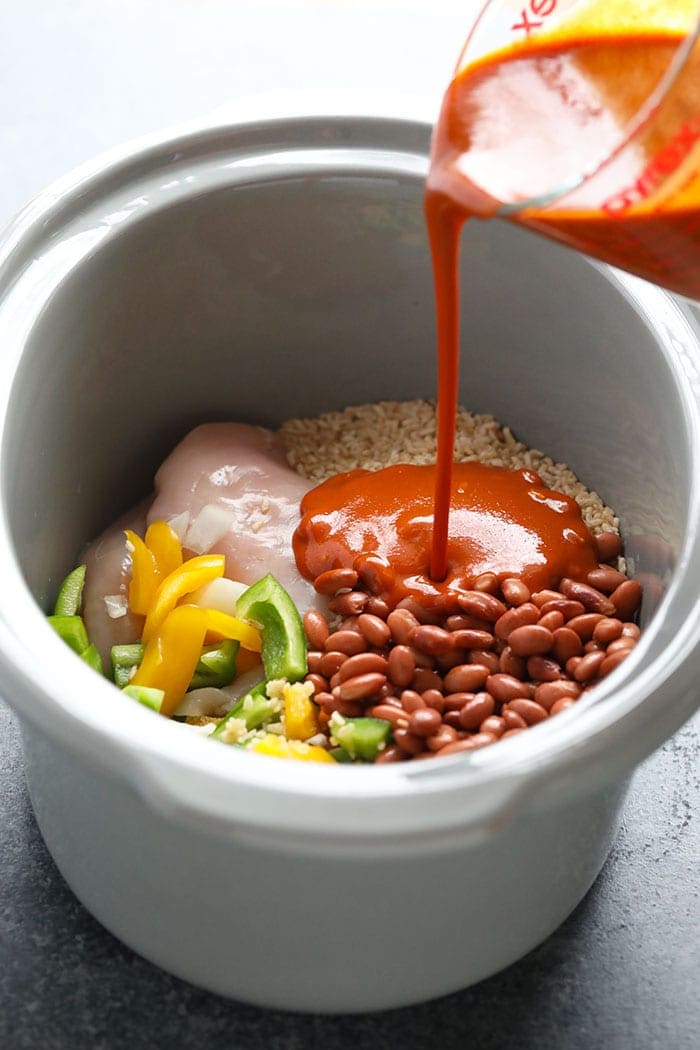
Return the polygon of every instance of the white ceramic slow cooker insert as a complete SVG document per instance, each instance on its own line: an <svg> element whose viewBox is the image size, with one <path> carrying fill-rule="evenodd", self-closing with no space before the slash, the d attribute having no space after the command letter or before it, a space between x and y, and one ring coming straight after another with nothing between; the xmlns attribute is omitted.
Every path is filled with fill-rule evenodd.
<svg viewBox="0 0 700 1050"><path fill-rule="evenodd" d="M432 285L421 207L430 127L408 119L307 116L199 127L124 149L80 170L35 200L6 233L0 252L1 440L0 587L0 687L22 722L30 792L42 833L67 882L94 915L136 951L190 981L232 997L266 1005L316 1011L359 1011L407 1004L458 989L510 964L550 934L585 894L606 859L631 770L685 720L696 705L700 639L698 533L699 342L690 315L660 291L502 223L472 223L464 235L462 401L470 410L494 413L526 442L565 462L619 512L628 556L648 586L642 639L633 657L575 707L527 733L474 753L433 762L361 768L280 762L217 745L128 701L74 657L42 616L83 544L147 491L158 463L181 435L201 421L228 418L274 426L286 419L371 400L435 396Z"/></svg>

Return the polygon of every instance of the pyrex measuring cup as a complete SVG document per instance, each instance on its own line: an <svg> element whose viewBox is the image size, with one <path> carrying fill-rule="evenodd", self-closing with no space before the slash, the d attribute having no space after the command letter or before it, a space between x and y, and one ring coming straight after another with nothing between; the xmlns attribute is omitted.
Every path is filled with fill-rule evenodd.
<svg viewBox="0 0 700 1050"><path fill-rule="evenodd" d="M429 188L445 194L468 214L501 215L690 297L700 300L700 2L689 0L662 3L649 0L494 0L486 5L471 31L445 99L434 139Z"/></svg>

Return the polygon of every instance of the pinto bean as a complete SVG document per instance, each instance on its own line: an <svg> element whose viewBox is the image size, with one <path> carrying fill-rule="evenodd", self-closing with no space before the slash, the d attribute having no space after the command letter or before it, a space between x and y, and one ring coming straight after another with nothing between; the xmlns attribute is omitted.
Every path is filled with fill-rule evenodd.
<svg viewBox="0 0 700 1050"><path fill-rule="evenodd" d="M390 608L387 602L375 595L371 595L368 600L365 610L365 614L375 616L380 619L385 620L389 614Z"/></svg>
<svg viewBox="0 0 700 1050"><path fill-rule="evenodd" d="M635 580L626 580L615 589L610 596L617 617L624 621L630 620L640 604L642 596L642 589L640 584Z"/></svg>
<svg viewBox="0 0 700 1050"><path fill-rule="evenodd" d="M539 609L533 603L529 602L515 608L509 609L496 621L494 630L497 637L508 641L511 632L525 626L537 624L540 614Z"/></svg>
<svg viewBox="0 0 700 1050"><path fill-rule="evenodd" d="M569 680L561 679L562 680L544 682L536 687L534 695L534 700L547 710L551 710L554 704L565 698L573 700L578 699L582 688L580 684Z"/></svg>
<svg viewBox="0 0 700 1050"><path fill-rule="evenodd" d="M412 685L418 692L422 693L429 689L442 689L442 678L437 672L422 668L417 668L413 677Z"/></svg>
<svg viewBox="0 0 700 1050"><path fill-rule="evenodd" d="M623 651L627 652L636 647L637 643L635 639L623 636L609 643L606 648L607 655L611 655L619 651Z"/></svg>
<svg viewBox="0 0 700 1050"><path fill-rule="evenodd" d="M497 702L506 702L518 698L528 697L530 693L530 689L529 685L510 675L500 673L495 675L490 675L486 680L486 689L494 698Z"/></svg>
<svg viewBox="0 0 700 1050"><path fill-rule="evenodd" d="M352 591L343 593L337 595L329 601L329 610L333 613L345 616L355 616L361 613L366 606L368 599L368 595L362 591Z"/></svg>
<svg viewBox="0 0 700 1050"><path fill-rule="evenodd" d="M585 583L568 578L563 578L560 584L561 591L569 598L580 602L588 612L606 615L614 614L615 607L611 599L595 588Z"/></svg>
<svg viewBox="0 0 700 1050"><path fill-rule="evenodd" d="M508 604L512 606L519 606L530 601L530 591L526 584L521 580L516 578L507 578L501 582L501 591Z"/></svg>
<svg viewBox="0 0 700 1050"><path fill-rule="evenodd" d="M478 749L488 745L494 743L497 738L493 735L489 733L478 733L470 737L447 744L438 751L439 756L444 757L462 752L466 752Z"/></svg>
<svg viewBox="0 0 700 1050"><path fill-rule="evenodd" d="M419 625L409 634L409 644L413 647L430 655L444 654L454 647L452 634L439 626L431 625Z"/></svg>
<svg viewBox="0 0 700 1050"><path fill-rule="evenodd" d="M493 715L486 718L479 728L479 732L487 732L497 737L502 736L506 728L505 720L499 716Z"/></svg>
<svg viewBox="0 0 700 1050"><path fill-rule="evenodd" d="M539 624L532 624L519 627L509 633L508 643L515 654L526 658L537 655L543 655L551 650L554 641L552 632Z"/></svg>
<svg viewBox="0 0 700 1050"><path fill-rule="evenodd" d="M443 746L459 739L458 731L454 728L448 725L442 724L438 729L434 735L426 739L426 744L429 750L433 752L438 752Z"/></svg>
<svg viewBox="0 0 700 1050"><path fill-rule="evenodd" d="M403 690L400 696L401 704L405 711L410 714L417 710L426 708L426 704L421 695L413 690Z"/></svg>
<svg viewBox="0 0 700 1050"><path fill-rule="evenodd" d="M402 708L385 703L376 705L370 708L368 713L373 717L390 722L394 728L399 727L407 727L409 723L409 716Z"/></svg>
<svg viewBox="0 0 700 1050"><path fill-rule="evenodd" d="M308 641L313 650L322 650L328 637L330 632L327 620L324 614L317 610L311 609L305 615L303 621L304 630Z"/></svg>
<svg viewBox="0 0 700 1050"><path fill-rule="evenodd" d="M442 714L445 704L445 699L444 695L440 690L434 689L430 689L423 692L421 695L424 702L427 706L436 710Z"/></svg>
<svg viewBox="0 0 700 1050"><path fill-rule="evenodd" d="M483 686L489 676L489 667L477 664L461 664L451 669L444 677L444 688L450 693L467 691L472 692L477 690Z"/></svg>
<svg viewBox="0 0 700 1050"><path fill-rule="evenodd" d="M587 682L596 677L606 656L604 651L590 652L581 658L573 673L575 680L579 682Z"/></svg>
<svg viewBox="0 0 700 1050"><path fill-rule="evenodd" d="M358 616L358 626L360 631L370 645L382 648L389 644L391 637L391 631L385 620L375 615L364 612Z"/></svg>
<svg viewBox="0 0 700 1050"><path fill-rule="evenodd" d="M479 692L472 699L467 701L458 714L460 724L464 729L473 730L478 729L484 720L494 714L495 708L495 702L492 696L486 692Z"/></svg>
<svg viewBox="0 0 700 1050"><path fill-rule="evenodd" d="M527 662L527 673L530 678L538 682L550 682L558 680L563 677L560 665L555 660L547 659L540 655L536 655L529 658Z"/></svg>
<svg viewBox="0 0 700 1050"><path fill-rule="evenodd" d="M526 675L526 660L521 656L516 655L510 646L506 645L502 651L499 658L499 665L495 673L499 671L505 674L510 675L516 678L524 679Z"/></svg>
<svg viewBox="0 0 700 1050"><path fill-rule="evenodd" d="M396 645L390 650L387 663L388 676L393 683L400 687L406 687L412 682L416 668L415 656L412 650L406 645Z"/></svg>
<svg viewBox="0 0 700 1050"><path fill-rule="evenodd" d="M552 601L562 601L562 595L560 592L549 589L544 589L540 591L532 593L530 601L539 608L543 608L548 603Z"/></svg>
<svg viewBox="0 0 700 1050"><path fill-rule="evenodd" d="M506 611L505 605L491 594L480 591L470 591L461 593L458 597L459 607L468 614L481 618L491 623L495 623Z"/></svg>
<svg viewBox="0 0 700 1050"><path fill-rule="evenodd" d="M522 698L510 701L507 706L507 711L516 713L525 721L527 725L534 725L547 719L548 715L547 710L534 700Z"/></svg>
<svg viewBox="0 0 700 1050"><path fill-rule="evenodd" d="M503 670L500 665L499 657L496 653L483 650L473 649L468 652L468 662L482 665L488 667L491 673L496 673L500 670Z"/></svg>
<svg viewBox="0 0 700 1050"><path fill-rule="evenodd" d="M625 574L608 565L602 564L595 569L590 571L586 577L586 581L589 585L606 594L610 594L621 584L627 580Z"/></svg>
<svg viewBox="0 0 700 1050"><path fill-rule="evenodd" d="M414 756L423 751L424 745L424 739L412 732L407 728L399 727L394 730L394 739L397 746L409 754Z"/></svg>
<svg viewBox="0 0 700 1050"><path fill-rule="evenodd" d="M599 668L599 676L602 678L614 671L627 657L631 651L622 649L612 653L607 653Z"/></svg>
<svg viewBox="0 0 700 1050"><path fill-rule="evenodd" d="M420 624L425 624L440 625L444 614L436 607L429 609L422 605L415 599L409 596L400 600L396 607L397 611L405 610L411 613Z"/></svg>
<svg viewBox="0 0 700 1050"><path fill-rule="evenodd" d="M374 595L378 595L390 591L395 583L395 574L387 560L377 554L368 553L359 555L353 563L353 567L365 588Z"/></svg>
<svg viewBox="0 0 700 1050"><path fill-rule="evenodd" d="M445 622L445 627L452 632L460 630L476 630L490 632L492 625L489 621L479 617L471 616L462 613L448 616Z"/></svg>
<svg viewBox="0 0 700 1050"><path fill-rule="evenodd" d="M313 687L314 695L321 693L329 692L329 681L322 675L315 673L311 673L306 676L305 681L311 683Z"/></svg>
<svg viewBox="0 0 700 1050"><path fill-rule="evenodd" d="M476 578L472 586L473 590L494 595L499 591L499 583L497 575L492 572L485 572Z"/></svg>
<svg viewBox="0 0 700 1050"><path fill-rule="evenodd" d="M330 651L323 654L319 662L318 672L330 679L334 674L338 672L340 667L348 658L347 654L337 651Z"/></svg>
<svg viewBox="0 0 700 1050"><path fill-rule="evenodd" d="M564 697L555 702L550 710L550 716L553 716L571 707L575 704L575 699L568 697Z"/></svg>
<svg viewBox="0 0 700 1050"><path fill-rule="evenodd" d="M432 737L440 727L442 721L439 713L435 710L424 706L422 709L416 709L410 716L408 729L412 733L419 737L423 738Z"/></svg>
<svg viewBox="0 0 700 1050"><path fill-rule="evenodd" d="M353 677L370 673L378 673L385 677L387 673L387 660L384 656L375 653L363 652L350 657L341 665L338 671L339 678L341 682Z"/></svg>
<svg viewBox="0 0 700 1050"><path fill-rule="evenodd" d="M567 626L559 629L553 632L553 639L552 654L560 664L566 664L569 658L575 656L579 656L582 652L583 647L581 639L578 633Z"/></svg>
<svg viewBox="0 0 700 1050"><path fill-rule="evenodd" d="M580 602L561 597L559 600L545 603L540 609L541 616L546 615L554 611L560 612L564 618L565 622L569 621L573 618L585 613L584 607Z"/></svg>
<svg viewBox="0 0 700 1050"><path fill-rule="evenodd" d="M623 628L623 623L619 619L607 617L597 623L593 631L592 640L593 640L603 645L607 645L621 636Z"/></svg>
<svg viewBox="0 0 700 1050"><path fill-rule="evenodd" d="M404 645L408 644L411 632L420 624L416 618L408 609L397 609L391 611L387 618L387 624L390 629L394 642L400 645Z"/></svg>
<svg viewBox="0 0 700 1050"><path fill-rule="evenodd" d="M506 727L506 731L504 736L508 735L507 731L513 729L523 729L527 728L527 723L523 717L514 710L510 709L510 707L507 707L502 710L501 716Z"/></svg>
<svg viewBox="0 0 700 1050"><path fill-rule="evenodd" d="M380 689L386 682L386 675L378 673L363 673L342 681L337 687L337 698L343 701L351 701L364 700L377 695ZM336 695L335 689L332 695Z"/></svg>
<svg viewBox="0 0 700 1050"><path fill-rule="evenodd" d="M407 760L406 759L406 754L399 748L394 745L390 745L380 752L375 760L375 764L388 764Z"/></svg>
<svg viewBox="0 0 700 1050"><path fill-rule="evenodd" d="M564 626L565 622L565 618L563 614L560 610L552 610L541 616L538 622L538 626L544 627L553 632Z"/></svg>
<svg viewBox="0 0 700 1050"><path fill-rule="evenodd" d="M494 644L494 636L489 632L481 630L469 629L462 629L451 632L452 643L456 648L473 649L483 649L488 650L492 648Z"/></svg>
<svg viewBox="0 0 700 1050"><path fill-rule="evenodd" d="M577 633L582 642L586 642L591 639L596 625L604 618L602 614L598 613L585 613L568 621L567 627Z"/></svg>
<svg viewBox="0 0 700 1050"><path fill-rule="evenodd" d="M622 541L618 534L611 531L604 531L597 534L594 538L598 557L601 562L608 562L620 556L622 552Z"/></svg>
<svg viewBox="0 0 700 1050"><path fill-rule="evenodd" d="M314 579L314 587L317 592L326 595L334 595L339 591L345 589L351 589L355 587L358 581L358 574L354 569L348 568L336 568L322 573Z"/></svg>
<svg viewBox="0 0 700 1050"><path fill-rule="evenodd" d="M348 656L355 655L366 650L366 641L359 633L346 629L337 631L329 635L325 643L326 652L336 651L344 653Z"/></svg>

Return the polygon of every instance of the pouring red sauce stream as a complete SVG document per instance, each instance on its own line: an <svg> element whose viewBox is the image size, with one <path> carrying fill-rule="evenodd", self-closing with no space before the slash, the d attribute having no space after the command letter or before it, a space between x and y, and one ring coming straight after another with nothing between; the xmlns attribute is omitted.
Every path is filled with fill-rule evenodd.
<svg viewBox="0 0 700 1050"><path fill-rule="evenodd" d="M435 133L425 203L435 282L438 343L437 461L435 467L394 467L374 473L355 471L332 478L307 494L302 503L302 520L293 543L299 570L310 579L331 568L368 566L392 605L406 594L418 597L425 605L437 604L446 593L464 591L484 570L522 578L532 587L554 586L562 576L582 578L597 563L593 542L574 501L546 490L533 472L512 472L473 463L454 464L459 350L458 249L462 224L471 217L493 215L499 205L476 185L517 172L518 188L527 199L538 195L541 177L564 180L578 160L605 148L612 152L629 122L665 71L681 40L668 33L647 33L634 40L607 36L597 42L590 38L521 42L460 71L448 89ZM654 162L665 172L672 159L683 175L684 164L700 140L700 53L696 51L685 72L686 87L629 156L623 150L590 181L598 203L584 206L564 196L552 206L527 209L509 216L513 221L700 299L700 178L695 167L661 204L655 199ZM685 146L659 161L659 145L680 134ZM646 164L639 182L640 148Z"/></svg>

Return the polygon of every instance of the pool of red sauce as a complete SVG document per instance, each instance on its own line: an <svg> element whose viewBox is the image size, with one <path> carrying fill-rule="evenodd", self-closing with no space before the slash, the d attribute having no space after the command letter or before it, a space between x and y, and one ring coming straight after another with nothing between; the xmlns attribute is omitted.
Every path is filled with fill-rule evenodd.
<svg viewBox="0 0 700 1050"><path fill-rule="evenodd" d="M502 578L518 576L533 590L555 585L564 575L582 579L597 563L591 535L581 518L577 504L573 499L547 489L538 475L531 470L509 470L473 462L454 464L451 487L450 526L446 549L446 572L442 581L431 578L430 563L433 526L435 466L396 465L377 472L358 470L334 476L308 492L301 502L302 519L294 537L294 552L299 569L309 580L333 568L370 568L376 583L371 589L393 605L411 595L428 607L444 604L445 596L470 590L476 577L489 570Z"/></svg>

